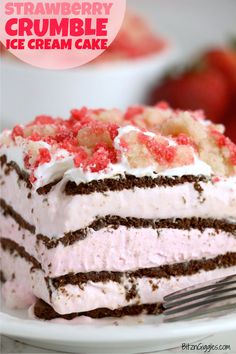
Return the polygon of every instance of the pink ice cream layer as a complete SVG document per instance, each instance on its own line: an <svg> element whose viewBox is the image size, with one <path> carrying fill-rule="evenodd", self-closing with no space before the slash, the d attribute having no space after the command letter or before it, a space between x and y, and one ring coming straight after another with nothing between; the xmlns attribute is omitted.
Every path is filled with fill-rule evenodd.
<svg viewBox="0 0 236 354"><path fill-rule="evenodd" d="M5 251L4 252L0 246L0 256L1 268L3 272L4 277L7 281L2 284L2 294L6 304L7 308L17 308L19 309L28 307L36 301L32 288L32 281L30 275L32 264L28 262L23 258L17 256L17 253L10 254L9 252Z"/></svg>
<svg viewBox="0 0 236 354"><path fill-rule="evenodd" d="M218 269L211 271L201 271L194 275L156 279L145 277L136 279L136 284L138 291L137 296L129 300L126 297L127 291L131 286L127 278L124 276L121 282L107 281L106 283L89 281L82 287L75 285L68 284L57 289L50 286L51 292L51 298L49 294L49 290L42 271L38 270L30 273L29 263L24 258L14 257L8 252L1 250L2 261L4 268L4 274L8 279L4 286L3 293L5 299L11 307L19 307L23 305L27 307L34 302L34 296L42 299L51 305L57 313L64 314L76 312L89 311L98 308L104 307L112 309L125 306L137 304L162 302L164 297L170 293L194 284L212 280L224 276L235 274L236 270L236 266L231 267L224 269ZM27 300L24 305L21 303L24 296ZM15 275L14 283L12 283L12 276L13 272ZM23 280L25 286L22 286L22 278Z"/></svg>
<svg viewBox="0 0 236 354"><path fill-rule="evenodd" d="M227 179L217 182L199 183L204 191L200 194L195 190L193 183L186 183L172 187L167 186L151 188L135 188L130 190L126 189L119 191L109 191L105 193L99 193L95 192L87 195L81 195L69 196L63 193L64 186L60 183L53 187L47 195L40 195L35 191L29 200L28 196L30 190L25 186L25 182L21 182L17 183L18 177L13 170L7 177L3 176L4 183L1 187L1 197L10 205L27 221L36 227L36 233L40 233L49 237L62 237L65 233L74 231L88 226L98 217L103 217L107 215L115 215L123 217L130 217L155 219L178 218L189 218L194 217L236 220L236 179Z"/></svg>
<svg viewBox="0 0 236 354"><path fill-rule="evenodd" d="M39 271L33 274L33 282L35 285L34 294L52 306L57 313L62 314L77 312L88 311L98 308L105 307L111 309L131 305L163 302L163 298L169 294L195 284L235 274L236 270L236 266L224 269L218 269L211 271L202 271L190 276L181 276L166 278L155 279L146 277L136 279L136 288L139 290L137 296L129 300L126 299L127 289L131 289L131 285L124 276L122 283L118 283L111 281L105 283L88 281L84 286L82 290L79 286L69 284L61 288L56 289L52 289L52 294L49 300L47 285L42 277L42 272Z"/></svg>
<svg viewBox="0 0 236 354"><path fill-rule="evenodd" d="M196 229L186 230L166 228L156 230L152 228L129 228L122 226L116 229L109 228L104 228L98 231L90 230L87 237L68 246L59 243L55 248L47 249L42 241L36 244L36 236L32 234L27 230L19 229L18 225L12 218L1 215L0 220L2 237L6 237L14 241L25 248L28 253L36 258L41 264L46 276L55 277L63 275L71 272L74 273L96 271L118 271L120 272L145 268L158 267L167 264L171 264L204 258L209 259L228 252L236 252L236 240L234 235L226 232L207 228L203 232Z"/></svg>

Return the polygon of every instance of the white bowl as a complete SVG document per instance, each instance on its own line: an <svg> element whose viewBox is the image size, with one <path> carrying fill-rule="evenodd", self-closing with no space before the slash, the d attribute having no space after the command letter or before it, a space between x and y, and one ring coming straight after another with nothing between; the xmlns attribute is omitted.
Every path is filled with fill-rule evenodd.
<svg viewBox="0 0 236 354"><path fill-rule="evenodd" d="M107 64L99 64L87 65L83 67L65 71L55 71L36 68L16 60L2 59L2 88L2 128L9 127L16 123L23 123L31 120L36 116L40 114L44 114L56 116L68 117L70 109L85 106L96 108L113 108L115 107L123 109L129 105L143 103L152 85L157 82L163 74L174 63L178 57L178 53L175 47L169 45L166 49L159 53L141 59L112 62Z"/></svg>

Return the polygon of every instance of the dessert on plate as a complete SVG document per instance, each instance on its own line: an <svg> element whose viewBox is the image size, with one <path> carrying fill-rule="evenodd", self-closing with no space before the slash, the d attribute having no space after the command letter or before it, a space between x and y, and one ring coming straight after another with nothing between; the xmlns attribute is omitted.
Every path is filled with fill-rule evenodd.
<svg viewBox="0 0 236 354"><path fill-rule="evenodd" d="M0 138L1 171L0 175L1 195L0 203L1 207L1 272L3 283L2 290L7 306L19 308L33 308L35 317L48 320L59 317L70 319L83 315L98 318L109 316L135 315L140 313L157 314L162 312L163 297L172 292L197 283L236 273L236 147L223 133L223 126L215 125L205 118L202 112L172 110L165 102L152 107L137 106L129 108L124 114L120 110L86 109L72 110L70 118L66 120L41 115L27 125L17 125L11 130L4 130Z"/></svg>
<svg viewBox="0 0 236 354"><path fill-rule="evenodd" d="M156 34L151 27L147 20L143 17L136 13L131 10L127 10L124 19L123 23L120 30L118 34L107 50L101 55L96 59L92 62L100 62L123 60L132 60L149 56L151 55L160 53L168 47L169 43L161 36Z"/></svg>

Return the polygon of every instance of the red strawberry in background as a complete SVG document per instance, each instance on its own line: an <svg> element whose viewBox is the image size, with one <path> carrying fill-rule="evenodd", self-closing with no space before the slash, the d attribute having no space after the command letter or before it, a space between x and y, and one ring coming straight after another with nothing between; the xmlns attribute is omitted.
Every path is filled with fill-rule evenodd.
<svg viewBox="0 0 236 354"><path fill-rule="evenodd" d="M205 58L207 65L217 70L222 73L230 88L233 94L236 96L236 51L235 51L231 49L214 49L205 54Z"/></svg>
<svg viewBox="0 0 236 354"><path fill-rule="evenodd" d="M229 114L225 119L224 123L226 127L226 134L236 145L236 107L235 105L234 111L230 112Z"/></svg>
<svg viewBox="0 0 236 354"><path fill-rule="evenodd" d="M184 73L176 78L166 80L153 91L151 98L151 103L154 104L160 100L164 100L170 103L174 108L187 109L201 109L205 111L207 117L217 123L223 123L228 127L227 131L229 135L235 139L236 131L236 49L232 48L216 48L208 51L201 56L200 60L197 61L197 65L193 66L191 70Z"/></svg>
<svg viewBox="0 0 236 354"><path fill-rule="evenodd" d="M205 68L200 70L187 72L177 79L173 79L164 83L154 91L152 101L153 104L162 100L167 101L172 107L186 110L190 109L194 110L203 109L208 117L217 122L221 121L226 113L229 102L229 89L222 74L212 69Z"/></svg>
<svg viewBox="0 0 236 354"><path fill-rule="evenodd" d="M232 116L232 120L228 121L225 125L226 125L226 136L228 136L236 145L236 114L233 118Z"/></svg>

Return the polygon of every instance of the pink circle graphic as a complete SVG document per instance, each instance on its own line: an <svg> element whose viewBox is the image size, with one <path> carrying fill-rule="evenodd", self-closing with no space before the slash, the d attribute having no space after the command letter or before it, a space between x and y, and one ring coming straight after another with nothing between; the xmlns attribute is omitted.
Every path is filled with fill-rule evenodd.
<svg viewBox="0 0 236 354"><path fill-rule="evenodd" d="M119 31L123 21L126 7L126 0L89 0L85 1L69 0L57 0L53 1L43 0L39 1L31 0L22 0L17 2L13 2L8 0L1 0L0 5L0 13L1 17L0 26L0 39L7 50L23 61L34 66L46 69L67 69L80 66L89 62L94 59L105 51L115 38Z"/></svg>

